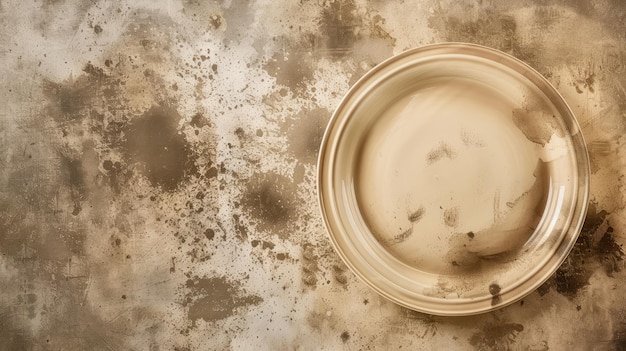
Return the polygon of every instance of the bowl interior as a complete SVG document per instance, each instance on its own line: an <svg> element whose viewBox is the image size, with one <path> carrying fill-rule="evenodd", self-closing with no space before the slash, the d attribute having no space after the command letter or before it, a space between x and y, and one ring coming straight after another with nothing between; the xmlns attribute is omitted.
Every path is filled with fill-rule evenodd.
<svg viewBox="0 0 626 351"><path fill-rule="evenodd" d="M584 142L571 112L557 92L537 73L524 64L502 53L481 47L451 44L418 49L393 58L377 67L354 86L335 113L327 131L320 159L320 194L323 212L333 242L338 252L355 273L384 296L413 309L435 314L469 314L487 311L519 299L537 287L558 267L575 241L585 214L588 189L588 161Z"/></svg>

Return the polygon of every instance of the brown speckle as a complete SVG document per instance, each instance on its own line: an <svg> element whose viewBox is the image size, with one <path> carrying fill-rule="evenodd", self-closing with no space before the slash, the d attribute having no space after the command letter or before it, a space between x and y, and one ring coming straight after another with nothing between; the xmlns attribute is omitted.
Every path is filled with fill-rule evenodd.
<svg viewBox="0 0 626 351"><path fill-rule="evenodd" d="M204 233L205 237L210 240L212 240L214 238L215 234L214 230L209 228L207 228Z"/></svg>
<svg viewBox="0 0 626 351"><path fill-rule="evenodd" d="M345 332L342 332L340 336L341 340L345 343L350 339L350 335L347 331L343 331Z"/></svg>

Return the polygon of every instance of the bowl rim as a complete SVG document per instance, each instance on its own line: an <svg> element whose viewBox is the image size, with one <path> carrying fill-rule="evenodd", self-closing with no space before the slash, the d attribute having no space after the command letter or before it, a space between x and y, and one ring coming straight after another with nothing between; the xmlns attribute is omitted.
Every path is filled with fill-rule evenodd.
<svg viewBox="0 0 626 351"><path fill-rule="evenodd" d="M493 48L472 43L454 42L443 42L410 49L389 58L376 65L356 81L342 98L333 113L324 132L317 161L317 198L325 229L333 247L342 260L358 278L380 295L400 305L419 312L444 316L464 316L484 313L505 307L518 301L533 292L552 276L566 259L580 235L588 209L590 185L590 165L587 147L582 131L574 113L558 90L540 73L527 63L509 54ZM372 281L352 263L337 241L335 232L345 229L337 218L333 218L326 202L334 198L325 199L326 187L332 188L331 183L326 181L332 173L332 162L335 158L334 144L330 145L331 133L339 126L343 130L346 123L343 112L351 100L368 82L382 70L396 62L411 56L441 49L457 49L462 54L484 58L486 57L473 54L478 52L488 55L487 59L504 65L511 64L516 65L526 73L522 73L516 69L520 75L524 76L537 86L535 80L541 82L540 90L545 93L561 114L561 118L567 121L568 127L572 129L571 137L578 140L580 154L576 154L576 169L579 179L575 186L583 192L578 191L572 213L573 219L562 235L561 241L552 255L547 255L543 266L552 266L537 279L538 274L542 273L541 268L529 276L527 280L516 287L517 290L525 284L530 286L515 294L511 296L494 306L486 307L475 307L457 311L451 311L447 309L423 307L398 298ZM453 301L448 300L448 307ZM338 136L337 142L342 138Z"/></svg>

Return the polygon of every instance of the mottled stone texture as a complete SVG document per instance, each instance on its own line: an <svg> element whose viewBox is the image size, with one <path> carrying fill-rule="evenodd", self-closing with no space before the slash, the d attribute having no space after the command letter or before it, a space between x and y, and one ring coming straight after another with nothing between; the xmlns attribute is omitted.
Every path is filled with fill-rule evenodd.
<svg viewBox="0 0 626 351"><path fill-rule="evenodd" d="M622 0L548 0L380 1L376 0L228 1L173 0L169 1L2 0L0 6L0 350L132 350L453 349L499 350L626 349L626 286L622 245L626 240L623 179L626 108L626 5ZM416 313L390 303L362 284L340 261L330 245L317 208L315 185L315 162L324 126L344 93L363 73L384 59L411 47L442 41L467 41L495 47L528 62L558 88L578 117L589 147L592 166L592 204L581 238L562 268L540 289L517 304L489 314L464 318L439 318ZM447 214L446 223L455 226L454 209Z"/></svg>

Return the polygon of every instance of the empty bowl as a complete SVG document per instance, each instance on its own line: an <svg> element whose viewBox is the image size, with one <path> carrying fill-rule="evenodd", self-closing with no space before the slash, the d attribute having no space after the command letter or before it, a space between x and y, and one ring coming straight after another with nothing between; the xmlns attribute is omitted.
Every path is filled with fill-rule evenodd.
<svg viewBox="0 0 626 351"><path fill-rule="evenodd" d="M534 69L512 56L490 48L464 43L445 43L417 48L388 59L371 70L349 90L332 116L323 139L318 165L318 191L321 210L332 244L347 266L364 282L383 296L403 306L426 313L440 315L469 315L489 311L517 301L533 291L549 278L563 261L575 243L586 214L589 189L589 160L583 136L572 112L556 89Z"/></svg>

